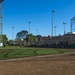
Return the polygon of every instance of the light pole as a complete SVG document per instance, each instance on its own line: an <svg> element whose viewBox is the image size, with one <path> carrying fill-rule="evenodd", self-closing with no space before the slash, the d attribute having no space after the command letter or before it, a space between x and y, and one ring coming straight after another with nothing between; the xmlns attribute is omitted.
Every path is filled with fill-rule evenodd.
<svg viewBox="0 0 75 75"><path fill-rule="evenodd" d="M55 37L56 35L56 30L57 26L54 26L55 32Z"/></svg>
<svg viewBox="0 0 75 75"><path fill-rule="evenodd" d="M63 22L64 28L64 36L66 32L65 29L66 22Z"/></svg>
<svg viewBox="0 0 75 75"><path fill-rule="evenodd" d="M3 46L3 1L5 0L0 0L0 47Z"/></svg>
<svg viewBox="0 0 75 75"><path fill-rule="evenodd" d="M12 27L12 39L14 42L14 27Z"/></svg>
<svg viewBox="0 0 75 75"><path fill-rule="evenodd" d="M37 36L38 34L38 29L36 30L37 32Z"/></svg>
<svg viewBox="0 0 75 75"><path fill-rule="evenodd" d="M28 22L29 26L29 35L30 33L30 25L31 21Z"/></svg>
<svg viewBox="0 0 75 75"><path fill-rule="evenodd" d="M52 12L52 29L51 27L52 34L52 38L53 36L53 17L54 19L53 15L55 11L53 9Z"/></svg>

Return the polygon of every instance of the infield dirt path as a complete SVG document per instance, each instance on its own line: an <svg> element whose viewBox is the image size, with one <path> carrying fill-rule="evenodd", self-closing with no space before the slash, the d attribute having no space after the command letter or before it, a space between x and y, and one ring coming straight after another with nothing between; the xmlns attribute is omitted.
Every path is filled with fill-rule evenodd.
<svg viewBox="0 0 75 75"><path fill-rule="evenodd" d="M75 53L71 53L69 54L65 54L61 55L63 54L59 55L49 55L37 57L23 58L14 59L6 60L0 60L0 75L75 75Z"/></svg>

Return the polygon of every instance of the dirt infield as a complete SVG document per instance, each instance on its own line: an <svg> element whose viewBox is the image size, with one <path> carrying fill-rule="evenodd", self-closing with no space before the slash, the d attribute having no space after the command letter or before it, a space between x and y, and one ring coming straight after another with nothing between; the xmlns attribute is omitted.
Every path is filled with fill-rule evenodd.
<svg viewBox="0 0 75 75"><path fill-rule="evenodd" d="M69 54L65 54L61 55L63 54L57 55L49 55L36 57L24 58L13 59L7 60L0 60L0 75L75 75L75 53L71 53Z"/></svg>

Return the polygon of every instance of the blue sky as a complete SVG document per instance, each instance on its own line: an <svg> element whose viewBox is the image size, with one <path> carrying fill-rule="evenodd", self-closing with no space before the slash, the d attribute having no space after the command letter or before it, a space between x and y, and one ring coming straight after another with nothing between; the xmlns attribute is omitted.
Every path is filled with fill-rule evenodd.
<svg viewBox="0 0 75 75"><path fill-rule="evenodd" d="M29 29L28 22L31 21L30 28L30 33L34 33L32 34L37 35L37 28L38 30L38 34L43 35L41 36L46 36L51 35L51 24L52 10L55 10L54 17L54 26L57 26L56 31L56 35L60 35L59 34L63 35L64 33L64 29L63 22L66 22L66 27L65 25L66 32L70 32L70 19L74 17L75 15L75 0L4 0L3 7L3 33L6 34L9 39L12 39L12 28L14 25L14 39L16 38L16 34L20 31L22 30L26 30L28 31Z"/></svg>

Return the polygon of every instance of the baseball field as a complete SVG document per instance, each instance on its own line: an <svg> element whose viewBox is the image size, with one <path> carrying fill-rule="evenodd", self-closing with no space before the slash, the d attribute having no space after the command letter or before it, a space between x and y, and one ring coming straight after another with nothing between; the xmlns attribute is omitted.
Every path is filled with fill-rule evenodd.
<svg viewBox="0 0 75 75"><path fill-rule="evenodd" d="M28 48L12 47L8 47L4 48L0 48L0 75L75 75L75 50L73 49L59 49L55 48L57 49L45 48Z"/></svg>

